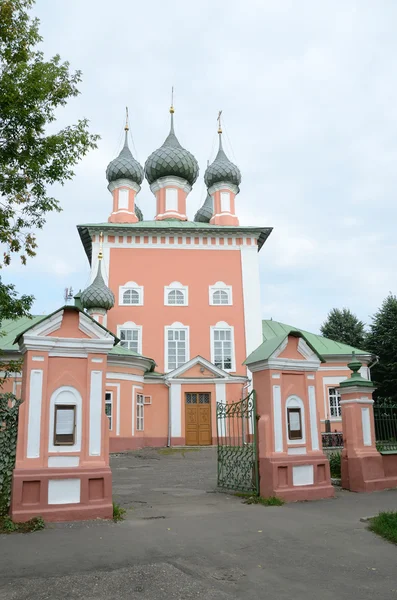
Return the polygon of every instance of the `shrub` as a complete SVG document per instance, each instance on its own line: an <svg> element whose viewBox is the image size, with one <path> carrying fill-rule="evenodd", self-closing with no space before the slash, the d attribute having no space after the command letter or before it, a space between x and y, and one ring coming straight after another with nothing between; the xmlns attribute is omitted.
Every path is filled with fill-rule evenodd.
<svg viewBox="0 0 397 600"><path fill-rule="evenodd" d="M332 452L328 457L330 465L330 467L331 477L336 478L340 478L341 476L341 453L339 452Z"/></svg>
<svg viewBox="0 0 397 600"><path fill-rule="evenodd" d="M126 510L120 506L120 505L114 502L113 503L113 520L116 522L123 520L126 512Z"/></svg>

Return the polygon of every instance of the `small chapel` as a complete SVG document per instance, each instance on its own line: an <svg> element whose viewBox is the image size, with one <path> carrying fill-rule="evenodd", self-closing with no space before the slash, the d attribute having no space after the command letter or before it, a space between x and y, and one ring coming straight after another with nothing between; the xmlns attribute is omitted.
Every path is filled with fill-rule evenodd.
<svg viewBox="0 0 397 600"><path fill-rule="evenodd" d="M31 354L32 378L28 381L23 373L15 373L7 382L8 390L27 399L33 388L38 408L46 398L51 409L40 412L41 430L37 419L24 424L29 448L29 427L36 427L30 438L37 454L46 466L77 465L84 437L91 431L100 431L102 426L96 411L103 414L107 425L110 452L149 447L216 444L216 404L234 402L246 397L252 385L252 372L276 367L292 373L300 369L301 360L312 361L314 400L323 431L327 421L332 431L339 431L341 423L340 395L337 388L349 375L348 363L354 350L361 363L361 377L370 379L371 354L302 330L294 326L262 318L260 291L259 261L266 255L265 245L273 229L265 224L239 225L238 201L242 176L239 169L228 157L223 147L221 121L218 128L219 146L215 159L205 170L206 199L191 222L187 217L188 196L199 175L199 165L193 154L182 146L175 132L174 109L171 105L169 132L161 146L147 158L144 167L134 158L128 143L128 120L125 127L125 141L119 155L110 162L105 172L110 193L108 222L79 224L77 228L91 271L91 284L75 296L73 306L58 307L49 316L35 316L4 323L0 346L6 359ZM53 358L68 360L70 379L67 389L58 390L56 374L46 375L47 358L39 353L45 348ZM152 220L146 220L135 202L145 179L155 197L156 213ZM83 399L92 376L77 376L88 359L101 373L95 381L98 400L93 401L88 412ZM294 352L283 353L293 335ZM78 334L84 338L77 343Z"/></svg>

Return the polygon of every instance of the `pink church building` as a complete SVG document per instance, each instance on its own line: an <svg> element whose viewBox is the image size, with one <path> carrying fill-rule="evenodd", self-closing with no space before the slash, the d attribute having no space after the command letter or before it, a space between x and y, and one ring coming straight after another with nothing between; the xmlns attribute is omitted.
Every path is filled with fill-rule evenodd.
<svg viewBox="0 0 397 600"><path fill-rule="evenodd" d="M272 229L265 225L241 226L238 217L238 199L241 181L240 170L228 158L222 146L222 130L219 126L219 149L215 159L203 173L208 196L192 222L187 219L188 196L198 177L199 167L195 157L179 143L174 130L174 110L171 106L170 131L163 144L149 156L143 169L128 148L128 125L122 151L107 167L110 215L106 223L78 224L78 230L91 270L91 285L75 297L76 310L101 326L108 344L101 374L101 409L108 419L110 451L120 451L148 446L185 445L210 445L216 443L216 403L232 403L247 395L254 371L275 368L282 371L284 362L289 373L299 369L302 359L312 360L299 336L291 356L282 354L290 334L298 328L262 318L260 291L259 262ZM349 376L348 362L354 349L362 364L361 376L370 379L371 354L303 331L317 359L311 364L316 406L323 430L329 420L332 431L340 430L341 420L338 385ZM43 316L3 324L5 335L0 342L6 358L24 354L17 341L31 327L43 321ZM135 201L145 177L156 200L156 213L153 220L145 220ZM86 360L87 351L70 349L70 361ZM22 375L17 373L7 383L19 395ZM26 382L22 388L22 398L30 395ZM75 415L77 420L84 417L84 411ZM94 328L86 326L89 338ZM63 451L71 456L74 449Z"/></svg>

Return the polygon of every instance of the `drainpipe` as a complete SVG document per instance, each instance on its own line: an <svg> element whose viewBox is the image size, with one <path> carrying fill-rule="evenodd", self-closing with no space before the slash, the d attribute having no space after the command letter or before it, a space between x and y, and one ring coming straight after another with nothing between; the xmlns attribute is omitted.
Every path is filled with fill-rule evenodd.
<svg viewBox="0 0 397 600"><path fill-rule="evenodd" d="M246 438L245 423L244 419L242 419L242 436L243 444L246 444L245 439ZM251 382L251 380L248 380L246 384L243 385L242 390L242 400L244 399L245 395L245 390L250 386Z"/></svg>
<svg viewBox="0 0 397 600"><path fill-rule="evenodd" d="M379 361L379 357L377 356L374 357L374 362L372 364L368 364L367 369L368 367L369 376L369 380L372 381L371 374L371 368L375 366Z"/></svg>
<svg viewBox="0 0 397 600"><path fill-rule="evenodd" d="M171 385L169 381L170 380L165 379L165 383L168 388L168 432L167 443L167 447L171 447Z"/></svg>

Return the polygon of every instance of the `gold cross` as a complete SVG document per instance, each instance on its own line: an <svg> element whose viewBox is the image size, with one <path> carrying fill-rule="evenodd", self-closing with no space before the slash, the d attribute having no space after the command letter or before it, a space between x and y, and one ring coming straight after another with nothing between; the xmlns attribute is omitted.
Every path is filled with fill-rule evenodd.
<svg viewBox="0 0 397 600"><path fill-rule="evenodd" d="M221 120L222 110L220 110L218 114L217 120L218 122L218 133L222 133Z"/></svg>
<svg viewBox="0 0 397 600"><path fill-rule="evenodd" d="M103 232L100 232L99 237L99 250L98 259L101 260L102 260L103 256Z"/></svg>

